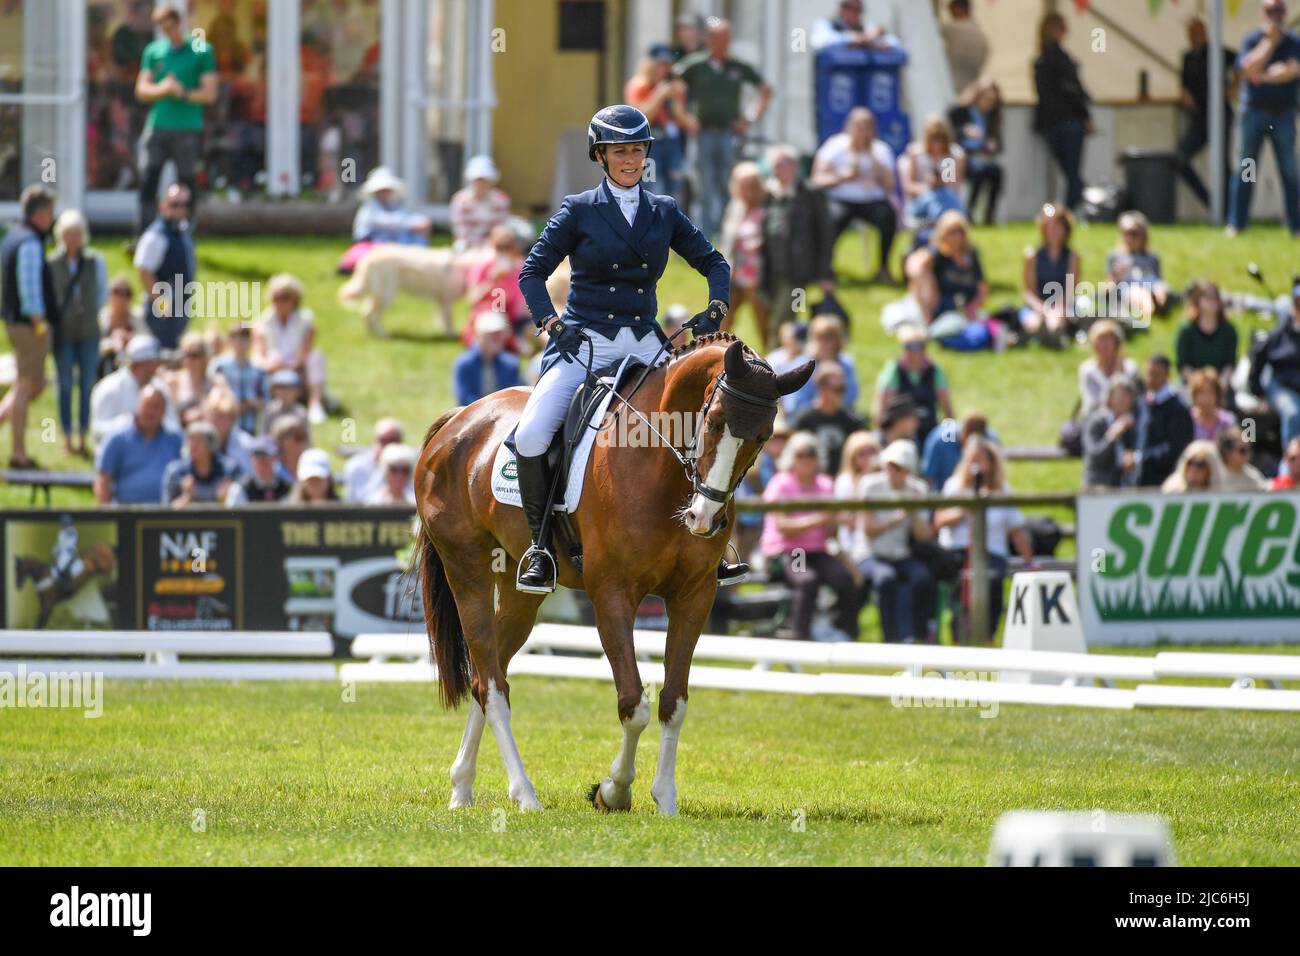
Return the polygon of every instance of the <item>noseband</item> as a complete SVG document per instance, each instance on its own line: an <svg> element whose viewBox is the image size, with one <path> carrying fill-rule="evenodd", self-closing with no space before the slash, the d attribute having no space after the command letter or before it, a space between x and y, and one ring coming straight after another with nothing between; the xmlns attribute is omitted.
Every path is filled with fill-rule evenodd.
<svg viewBox="0 0 1300 956"><path fill-rule="evenodd" d="M692 482L693 492L719 504L726 504L731 498L744 474L727 490L715 489L706 484L699 472L697 446L704 428L700 427L695 434L683 460L687 476ZM725 369L716 379L700 414L701 427L705 421L712 403L719 392L743 402L759 407L776 408L780 399L758 396L740 389L728 382Z"/></svg>

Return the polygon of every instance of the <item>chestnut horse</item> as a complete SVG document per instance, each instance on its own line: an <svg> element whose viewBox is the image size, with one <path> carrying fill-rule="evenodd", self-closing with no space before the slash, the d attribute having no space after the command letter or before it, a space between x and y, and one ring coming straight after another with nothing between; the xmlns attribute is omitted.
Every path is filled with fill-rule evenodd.
<svg viewBox="0 0 1300 956"><path fill-rule="evenodd" d="M650 792L662 814L676 813L675 753L686 711L688 674L694 649L713 604L727 535L716 534L735 516L731 494L771 434L780 397L797 391L812 375L812 362L779 375L734 336L716 332L679 347L632 391L629 410L616 399L611 411L657 421L695 419L694 442L682 453L664 441L632 448L630 442L597 441L590 454L580 505L572 520L583 547L582 571L556 546L559 584L588 592L602 645L613 671L623 740L608 776L590 794L598 810L630 810L636 745L650 718L650 703L640 679L632 636L635 612L647 593L663 597L669 617L658 717L661 723L659 766ZM478 747L485 724L492 728L506 768L510 797L523 810L541 808L512 736L507 666L528 638L543 596L515 591L515 565L531 540L522 509L495 501L491 488L494 455L521 415L529 390L512 387L441 415L427 433L415 478L419 524L416 556L427 628L437 664L443 706L454 707L471 695L467 727L452 767L451 808L471 805Z"/></svg>

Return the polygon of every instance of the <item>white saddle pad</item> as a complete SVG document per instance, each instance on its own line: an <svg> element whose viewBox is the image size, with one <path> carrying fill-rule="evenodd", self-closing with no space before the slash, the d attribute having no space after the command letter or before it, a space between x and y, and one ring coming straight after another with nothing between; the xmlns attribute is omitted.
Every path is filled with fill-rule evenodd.
<svg viewBox="0 0 1300 956"><path fill-rule="evenodd" d="M612 390L606 392L588 420L588 425L572 459L563 496L554 503L554 511L575 513L579 503L587 464L597 433L597 428L604 417L613 399ZM517 475L516 457L503 441L498 448L494 460L492 476L492 489L495 499L504 504L522 507ZM618 381L632 357L626 357L613 377L602 377L600 381L610 384Z"/></svg>

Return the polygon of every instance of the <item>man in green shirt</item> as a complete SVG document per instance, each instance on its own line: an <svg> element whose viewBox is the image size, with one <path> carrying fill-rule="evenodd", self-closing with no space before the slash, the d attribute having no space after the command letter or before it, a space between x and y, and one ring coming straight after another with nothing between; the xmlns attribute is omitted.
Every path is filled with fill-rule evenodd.
<svg viewBox="0 0 1300 956"><path fill-rule="evenodd" d="M163 167L169 158L175 164L178 178L195 197L195 171L199 157L204 118L204 107L214 102L217 95L216 61L210 46L197 36L189 37L182 30L181 14L174 4L163 4L154 9L152 20L165 36L150 43L143 52L135 89L137 100L151 106L139 145L141 176L138 231L146 228L155 218L158 188Z"/></svg>
<svg viewBox="0 0 1300 956"><path fill-rule="evenodd" d="M743 135L762 118L773 92L752 65L729 57L730 27L727 21L711 17L707 27L707 49L685 56L674 69L687 85L691 111L698 119L701 128L697 137L696 170L701 192L701 228L713 238L718 236L729 191L729 177L737 157L737 137ZM741 96L745 85L758 87L757 103L749 116L742 111Z"/></svg>

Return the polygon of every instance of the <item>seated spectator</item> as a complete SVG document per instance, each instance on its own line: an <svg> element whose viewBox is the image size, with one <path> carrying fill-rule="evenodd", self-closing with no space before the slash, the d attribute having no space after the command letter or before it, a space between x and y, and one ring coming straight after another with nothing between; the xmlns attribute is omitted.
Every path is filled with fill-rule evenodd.
<svg viewBox="0 0 1300 956"><path fill-rule="evenodd" d="M120 273L109 282L107 301L99 313L100 343L99 378L105 377L116 368L121 354L133 336L147 331L140 310L132 303L132 289L129 277Z"/></svg>
<svg viewBox="0 0 1300 956"><path fill-rule="evenodd" d="M461 252L485 245L493 227L507 223L510 215L510 201L508 196L496 186L500 178L499 172L490 156L478 155L470 158L464 172L465 186L453 195L450 202L450 213L454 250Z"/></svg>
<svg viewBox="0 0 1300 956"><path fill-rule="evenodd" d="M841 367L835 363L816 368L813 376L815 395L813 402L796 416L793 423L795 430L815 435L826 454L828 473L837 473L840 468L841 452L849 434L867 429L867 424L862 417L845 407L844 401L846 389L845 376Z"/></svg>
<svg viewBox="0 0 1300 956"><path fill-rule="evenodd" d="M1201 491L1219 491L1224 489L1223 465L1214 441L1196 440L1187 445L1179 457L1175 469L1161 484L1161 493L1174 494Z"/></svg>
<svg viewBox="0 0 1300 956"><path fill-rule="evenodd" d="M401 443L404 438L404 428L396 418L387 417L379 420L375 426L372 446L349 457L344 465L345 500L352 502L365 502L381 490L383 478L380 463L384 449L388 446Z"/></svg>
<svg viewBox="0 0 1300 956"><path fill-rule="evenodd" d="M1145 391L1139 402L1137 447L1134 454L1138 470L1138 484L1145 487L1160 486L1172 472L1182 452L1193 439L1192 421L1187 405L1169 382L1171 367L1169 357L1156 353L1147 359L1144 372Z"/></svg>
<svg viewBox="0 0 1300 956"><path fill-rule="evenodd" d="M301 456L310 446L310 435L307 420L301 416L290 413L286 413L269 419L269 435L276 444L280 462L287 476L296 481L297 467Z"/></svg>
<svg viewBox="0 0 1300 956"><path fill-rule="evenodd" d="M660 324L666 336L671 339L689 320L691 316L689 309L681 303L674 303L667 308L660 319Z"/></svg>
<svg viewBox="0 0 1300 956"><path fill-rule="evenodd" d="M186 455L170 463L164 473L162 502L174 508L181 508L196 504L224 503L234 475L233 466L217 452L217 432L207 421L195 420L186 426Z"/></svg>
<svg viewBox="0 0 1300 956"><path fill-rule="evenodd" d="M850 435L846 441L842 452L840 469L834 480L834 494L837 499L852 500L860 497L862 483L868 475L876 473L880 470L879 456L880 450L877 438L872 432L858 431ZM869 555L869 549L863 523L861 511L846 511L841 514L837 536L841 556L852 568ZM859 604L866 602L860 598Z"/></svg>
<svg viewBox="0 0 1300 956"><path fill-rule="evenodd" d="M58 404L60 421L65 437L65 449L70 454L87 455L86 438L90 423L90 393L98 378L100 328L97 316L105 304L107 292L107 273L103 256L87 247L90 232L80 211L66 210L57 219L53 231L60 248L47 262L58 309L50 315L58 383ZM72 402L74 384L80 390L75 444Z"/></svg>
<svg viewBox="0 0 1300 956"><path fill-rule="evenodd" d="M1238 336L1236 329L1226 316L1219 287L1213 282L1203 280L1193 283L1186 300L1185 317L1177 333L1175 349L1175 360L1182 382L1187 386L1195 370L1209 368L1217 372L1221 383L1230 383L1237 362Z"/></svg>
<svg viewBox="0 0 1300 956"><path fill-rule="evenodd" d="M297 480L287 499L288 504L317 504L339 500L330 467L329 454L322 449L309 448L302 452L298 460L296 471Z"/></svg>
<svg viewBox="0 0 1300 956"><path fill-rule="evenodd" d="M732 168L729 186L730 199L724 212L721 236L718 248L731 266L730 308L722 322L722 331L730 331L740 308L746 305L750 307L758 332L758 339L764 348L769 340L770 307L763 291L764 231L764 187L758 164L751 162L739 162Z"/></svg>
<svg viewBox="0 0 1300 956"><path fill-rule="evenodd" d="M509 323L504 316L495 311L482 314L476 325L476 344L458 356L453 365L452 373L455 402L459 405L467 405L498 390L519 384L519 359L505 350L511 333Z"/></svg>
<svg viewBox="0 0 1300 956"><path fill-rule="evenodd" d="M353 242L425 245L432 226L427 218L407 210L404 204L405 183L384 166L378 166L371 171L359 191L361 202L354 217L353 228Z"/></svg>
<svg viewBox="0 0 1300 956"><path fill-rule="evenodd" d="M777 374L781 373L795 367L806 360L807 354L805 349L807 326L795 319L789 319L780 323L777 330L779 345L764 358Z"/></svg>
<svg viewBox="0 0 1300 956"><path fill-rule="evenodd" d="M306 425L309 421L307 409L297 400L301 393L301 380L294 370L285 368L278 371L271 375L269 380L271 400L267 406L264 420L268 433L273 422L286 415L301 419Z"/></svg>
<svg viewBox="0 0 1300 956"><path fill-rule="evenodd" d="M1076 291L1081 275L1081 258L1069 245L1074 225L1073 217L1067 208L1048 203L1043 206L1037 217L1041 243L1037 248L1027 248L1024 253L1023 282L1024 305L1019 312L1020 325L1027 335L1036 336L1041 343L1052 348L1062 348L1069 344L1070 336L1078 325L1079 310L1076 306Z"/></svg>
<svg viewBox="0 0 1300 956"><path fill-rule="evenodd" d="M1132 325L1139 328L1148 326L1152 317L1166 314L1170 301L1170 290L1161 277L1161 265L1159 256L1149 249L1149 231L1147 219L1141 212L1129 211L1120 216L1118 223L1121 235L1120 245L1107 256L1106 273L1109 281L1115 284L1119 314L1111 317L1125 319Z"/></svg>
<svg viewBox="0 0 1300 956"><path fill-rule="evenodd" d="M1249 391L1256 396L1266 397L1268 405L1281 419L1283 445L1289 445L1293 438L1300 437L1300 283L1292 291L1292 311L1289 319L1279 322L1262 344L1252 351L1252 360L1249 378Z"/></svg>
<svg viewBox="0 0 1300 956"><path fill-rule="evenodd" d="M174 400L183 426L202 418L202 406L213 385L213 380L208 373L208 350L202 334L191 331L182 336L180 347L180 368L164 374L164 379Z"/></svg>
<svg viewBox="0 0 1300 956"><path fill-rule="evenodd" d="M962 97L949 114L949 122L967 159L967 178L970 184L967 207L973 220L980 197L987 190L988 195L983 222L986 226L994 223L996 210L1002 187L1003 171L999 158L1002 147L1002 96L999 86L991 80L975 84Z"/></svg>
<svg viewBox="0 0 1300 956"><path fill-rule="evenodd" d="M941 216L933 231L932 244L914 251L906 260L909 289L934 337L944 346L960 351L973 351L993 346L999 333L996 321L988 319L982 310L989 291L977 250L969 242L965 217L956 211Z"/></svg>
<svg viewBox="0 0 1300 956"><path fill-rule="evenodd" d="M1136 449L1138 433L1136 411L1139 392L1136 380L1123 372L1117 372L1110 378L1104 402L1092 411L1083 423L1082 434L1083 484L1085 488L1116 488L1135 484L1137 477Z"/></svg>
<svg viewBox="0 0 1300 956"><path fill-rule="evenodd" d="M844 399L845 408L854 408L860 391L853 359L844 349L844 325L837 317L822 314L811 321L808 334L809 346L808 353L801 361L811 358L816 360L818 367L835 364L843 370L846 389ZM811 378L802 388L782 401L787 415L793 417L813 403L816 393L815 383Z"/></svg>
<svg viewBox="0 0 1300 956"><path fill-rule="evenodd" d="M133 263L137 270L143 292L142 313L147 328L166 350L175 350L187 327L190 315L187 286L195 280L197 265L193 239L187 216L191 196L188 187L177 183L167 189L159 205L159 216L140 236L135 248Z"/></svg>
<svg viewBox="0 0 1300 956"><path fill-rule="evenodd" d="M864 5L862 0L841 0L838 6L838 15L833 18L821 18L814 22L811 43L813 50L819 52L830 47L844 45L880 49L898 45L897 38L890 36L883 26L866 23L863 18Z"/></svg>
<svg viewBox="0 0 1300 956"><path fill-rule="evenodd" d="M761 285L776 326L798 317L794 309L795 290L803 290L804 296L813 286L819 286L824 293L830 293L836 288L831 263L833 236L829 210L824 194L801 180L798 175L798 156L793 147L778 145L767 151L773 175L767 182L763 225ZM771 343L770 331L765 328L762 346L765 351Z"/></svg>
<svg viewBox="0 0 1300 956"><path fill-rule="evenodd" d="M511 335L506 347L512 352L520 352L531 346L531 335L525 335L524 330L532 328L531 316L519 287L518 279L524 258L519 236L513 228L503 225L493 228L489 236L489 243L494 255L477 262L470 267L466 277L467 285L466 297L470 308L469 320L462 334L462 345L467 348L473 345L476 335L477 321L483 313L493 312L504 315L509 321Z"/></svg>
<svg viewBox="0 0 1300 956"><path fill-rule="evenodd" d="M162 499L164 473L170 464L180 457L183 441L182 435L165 424L166 399L162 390L151 384L146 384L139 393L135 415L108 436L98 447L94 493L97 504L158 504Z"/></svg>
<svg viewBox="0 0 1300 956"><path fill-rule="evenodd" d="M965 214L965 207L960 198L966 179L966 155L964 150L953 142L950 128L943 116L933 115L925 120L920 138L909 145L899 158L898 169L908 226L924 233L934 226L941 213L950 209ZM918 235L919 242L926 242L926 236Z"/></svg>
<svg viewBox="0 0 1300 956"><path fill-rule="evenodd" d="M292 491L293 482L286 471L279 465L277 445L273 439L267 435L253 440L250 450L251 469L240 479L231 484L225 500L226 506L236 506L250 503L283 501Z"/></svg>
<svg viewBox="0 0 1300 956"><path fill-rule="evenodd" d="M892 201L895 185L893 152L885 142L877 138L875 117L868 108L859 105L851 110L846 118L844 131L827 139L815 153L810 185L825 192L831 218L831 248L853 221L863 221L879 232L879 253L875 281L892 285L888 264L898 225L897 214Z"/></svg>
<svg viewBox="0 0 1300 956"><path fill-rule="evenodd" d="M210 369L215 379L223 383L236 398L239 428L250 435L257 434L259 417L270 400L269 375L252 361L252 327L249 323L237 322L231 326L229 338L230 352L215 357L210 364Z"/></svg>
<svg viewBox="0 0 1300 956"><path fill-rule="evenodd" d="M325 421L326 364L323 351L317 347L314 315L310 309L302 307L303 289L301 281L292 275L282 273L271 277L268 283L268 296L271 306L264 311L254 331L254 361L270 375L283 370L291 370L306 381L309 397L308 419L313 425Z"/></svg>
<svg viewBox="0 0 1300 956"><path fill-rule="evenodd" d="M417 457L416 450L407 445L396 443L386 446L380 456L380 483L365 500L365 504L378 505L398 505L405 504L414 505L416 500L413 479L413 473Z"/></svg>
<svg viewBox="0 0 1300 956"><path fill-rule="evenodd" d="M131 339L124 353L125 365L95 384L91 394L91 433L96 445L102 444L109 434L130 422L137 414L140 394L145 387L152 385L163 397L165 405L165 421L168 428L180 433L180 420L166 383L158 373L162 357L160 345L150 334L140 334Z"/></svg>
<svg viewBox="0 0 1300 956"><path fill-rule="evenodd" d="M1113 376L1121 373L1135 380L1138 376L1138 366L1135 360L1124 357L1124 334L1120 325L1112 320L1104 319L1092 324L1088 331L1088 340L1093 356L1080 364L1078 373L1079 401L1078 417L1083 420L1101 405Z"/></svg>
<svg viewBox="0 0 1300 956"><path fill-rule="evenodd" d="M926 357L926 333L915 326L910 325L900 328L898 339L902 347L901 356L887 361L876 381L873 409L878 420L886 407L897 396L906 395L912 399L918 412L919 423L915 439L919 446L924 443L937 423L940 411L947 419L953 416L947 377L941 368Z"/></svg>
<svg viewBox="0 0 1300 956"><path fill-rule="evenodd" d="M782 413L778 411L773 427L773 433L754 462L736 487L736 500L760 500L767 484L776 472L775 462L789 437L793 432ZM751 561L760 541L765 515L760 512L743 512L737 511L732 543L743 560Z"/></svg>
<svg viewBox="0 0 1300 956"><path fill-rule="evenodd" d="M1011 547L1027 562L1032 562L1033 554L1023 515L1016 506L994 506L986 509L986 550L989 574L989 633L972 635L969 620L969 561L972 544L970 522L966 509L958 507L946 508L937 512L934 523L939 532L939 545L960 557L965 568L962 587L953 590L952 643L989 642L998 631L1003 611L1003 594ZM945 484L942 493L947 496L1010 491L999 446L983 438L973 437L968 441L956 470Z"/></svg>
<svg viewBox="0 0 1300 956"><path fill-rule="evenodd" d="M935 427L926 438L922 446L921 475L933 489L940 490L956 468L966 443L972 436L981 436L996 444L1001 444L998 436L988 425L987 419L981 412L972 410L965 413L959 422L951 417L946 418Z"/></svg>
<svg viewBox="0 0 1300 956"><path fill-rule="evenodd" d="M1193 440L1215 441L1220 433L1237 425L1236 417L1223 408L1224 391L1220 378L1214 368L1203 368L1192 373L1188 381L1188 395L1191 401L1191 413L1193 428Z"/></svg>
<svg viewBox="0 0 1300 956"><path fill-rule="evenodd" d="M1281 471L1270 483L1270 490L1279 491L1288 491L1300 488L1300 437L1296 437L1287 443L1284 452L1283 465Z"/></svg>
<svg viewBox="0 0 1300 956"><path fill-rule="evenodd" d="M1268 490L1269 482L1259 470L1251 463L1252 449L1251 443L1244 441L1240 427L1234 425L1220 431L1215 441L1223 468L1221 474L1223 490L1234 491L1259 491Z"/></svg>
<svg viewBox="0 0 1300 956"><path fill-rule="evenodd" d="M929 540L932 536L927 511L898 508L861 512L870 555L859 563L858 569L873 584L885 642L914 643L928 641L930 623L935 613L936 582L928 567L913 554L912 540ZM916 477L917 453L914 443L902 440L885 447L880 457L885 470L864 479L863 496L921 497L929 493L925 483Z"/></svg>
<svg viewBox="0 0 1300 956"><path fill-rule="evenodd" d="M887 402L879 419L878 441L882 449L899 440L908 440L916 444L916 437L921 417L914 402L908 395L899 395Z"/></svg>
<svg viewBox="0 0 1300 956"><path fill-rule="evenodd" d="M217 452L227 460L232 469L232 477L236 479L244 477L252 467L251 452L255 437L237 426L238 404L233 393L223 384L219 384L210 391L202 409L204 420L214 427L217 437Z"/></svg>
<svg viewBox="0 0 1300 956"><path fill-rule="evenodd" d="M827 549L838 522L837 512L769 512L765 515L761 549L769 563L779 563L785 580L793 588L792 629L797 640L810 640L818 590L823 584L832 588L836 595L835 627L849 639L856 640L858 633L858 605L853 578L847 567ZM787 442L781 455L778 471L764 490L763 501L774 501L794 497L833 497L833 483L822 468L822 451L815 436L797 431Z"/></svg>

